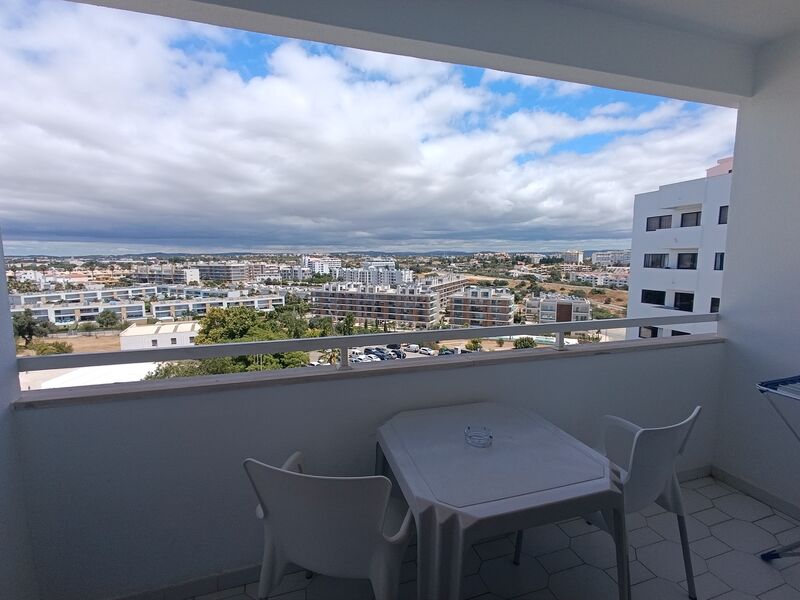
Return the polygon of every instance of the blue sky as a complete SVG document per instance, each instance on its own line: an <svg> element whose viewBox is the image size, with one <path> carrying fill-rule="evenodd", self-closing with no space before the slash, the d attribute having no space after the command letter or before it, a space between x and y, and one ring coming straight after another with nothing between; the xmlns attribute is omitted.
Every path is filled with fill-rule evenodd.
<svg viewBox="0 0 800 600"><path fill-rule="evenodd" d="M51 252L63 254L112 251L437 250L608 248L628 246L634 195L671 182L703 176L705 169L732 152L736 116L733 110L537 78L223 29L55 0L32 2L16 0L0 5L0 76L6 84L0 103L0 219L7 253Z"/></svg>

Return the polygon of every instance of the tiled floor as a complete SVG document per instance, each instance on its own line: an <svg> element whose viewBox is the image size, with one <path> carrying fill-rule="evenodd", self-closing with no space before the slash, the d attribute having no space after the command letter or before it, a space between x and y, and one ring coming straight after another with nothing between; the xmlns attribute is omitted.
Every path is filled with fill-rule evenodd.
<svg viewBox="0 0 800 600"><path fill-rule="evenodd" d="M742 600L757 598L764 600L800 600L800 558L779 559L768 565L758 557L762 551L800 538L800 523L710 477L686 482L683 487L684 501L691 515L687 520L699 599ZM464 597L479 600L512 599L529 600L613 600L617 598L615 557L612 537L579 519L541 527L526 532L521 566L512 565L513 536L493 539L477 545L470 552L465 566ZM685 575L675 516L654 505L628 517L631 551L631 569L634 600L686 600ZM322 576L306 579L302 571L286 576L271 598L282 600L368 600L373 597L367 581L338 580ZM416 599L416 578L415 548L411 547L407 555L401 588L401 600ZM249 600L256 597L256 582L247 585L197 597L193 600Z"/></svg>

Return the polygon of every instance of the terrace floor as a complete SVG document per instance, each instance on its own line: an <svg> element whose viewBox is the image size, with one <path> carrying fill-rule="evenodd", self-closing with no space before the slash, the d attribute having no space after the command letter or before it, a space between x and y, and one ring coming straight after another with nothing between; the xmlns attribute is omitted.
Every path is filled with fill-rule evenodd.
<svg viewBox="0 0 800 600"><path fill-rule="evenodd" d="M800 539L800 522L710 477L683 483L684 501L691 516L686 519L694 557L695 577L699 599L736 600L800 600L800 558L788 558L766 563L759 558L761 551ZM521 566L512 565L513 534L486 541L474 546L465 565L464 598L478 600L512 599L529 600L617 600L615 556L612 537L579 518L526 531ZM675 516L654 505L638 513L628 515L633 600L686 600L685 575ZM317 575L308 581L301 570L286 576L271 598L283 600L369 600L373 597L369 583L358 580L340 580ZM192 598L196 600L248 600L256 598L257 582L196 596L181 596L177 589L165 591L163 600ZM407 553L400 599L416 599L416 549L412 545Z"/></svg>

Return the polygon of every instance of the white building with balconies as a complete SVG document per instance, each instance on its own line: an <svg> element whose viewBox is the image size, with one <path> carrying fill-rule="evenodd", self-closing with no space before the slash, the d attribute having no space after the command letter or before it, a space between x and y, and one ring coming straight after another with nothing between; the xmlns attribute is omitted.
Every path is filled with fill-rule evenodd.
<svg viewBox="0 0 800 600"><path fill-rule="evenodd" d="M632 318L669 314L679 311L694 313L716 313L720 310L725 265L728 213L731 200L732 158L722 160L705 178L661 186L657 191L640 194L635 197L632 242L632 262L630 270L628 316ZM651 337L711 332L717 327L712 322L660 328L645 326L628 332L628 336Z"/></svg>

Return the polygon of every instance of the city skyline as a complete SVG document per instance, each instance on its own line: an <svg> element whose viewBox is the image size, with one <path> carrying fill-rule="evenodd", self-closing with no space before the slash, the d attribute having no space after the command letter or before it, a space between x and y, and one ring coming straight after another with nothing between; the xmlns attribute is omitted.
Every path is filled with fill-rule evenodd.
<svg viewBox="0 0 800 600"><path fill-rule="evenodd" d="M500 72L241 32L51 0L44 2L9 2L0 9L0 75L7 84L0 129L0 218L7 255L64 255L163 252L388 251L557 251L575 247L599 249L628 248L634 195L670 182L702 177L705 169L732 152L736 114L733 110Z"/></svg>

